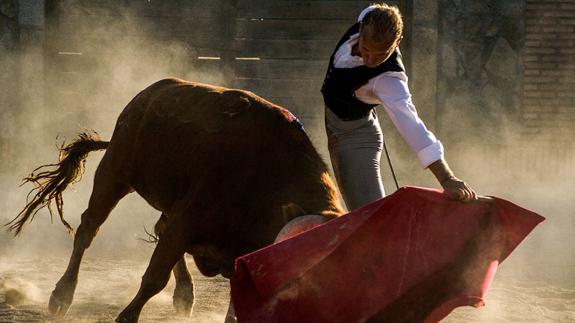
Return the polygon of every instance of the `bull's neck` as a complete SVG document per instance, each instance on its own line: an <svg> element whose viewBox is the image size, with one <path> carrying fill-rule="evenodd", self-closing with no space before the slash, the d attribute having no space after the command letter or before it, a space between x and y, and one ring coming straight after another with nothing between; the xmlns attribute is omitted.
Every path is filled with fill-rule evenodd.
<svg viewBox="0 0 575 323"><path fill-rule="evenodd" d="M339 216L345 213L338 195L337 189L328 172L324 171L321 175L319 183L317 183L317 187L313 188L318 192L307 196L309 204L306 211L310 214L317 214L333 216Z"/></svg>

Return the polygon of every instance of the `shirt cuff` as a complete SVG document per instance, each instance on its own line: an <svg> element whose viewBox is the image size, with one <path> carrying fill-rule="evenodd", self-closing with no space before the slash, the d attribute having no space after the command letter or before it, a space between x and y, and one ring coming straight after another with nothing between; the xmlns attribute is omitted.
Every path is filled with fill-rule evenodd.
<svg viewBox="0 0 575 323"><path fill-rule="evenodd" d="M431 164L436 161L443 159L444 155L444 151L443 146L440 141L436 141L436 142L424 148L417 152L417 156L423 168L427 168Z"/></svg>

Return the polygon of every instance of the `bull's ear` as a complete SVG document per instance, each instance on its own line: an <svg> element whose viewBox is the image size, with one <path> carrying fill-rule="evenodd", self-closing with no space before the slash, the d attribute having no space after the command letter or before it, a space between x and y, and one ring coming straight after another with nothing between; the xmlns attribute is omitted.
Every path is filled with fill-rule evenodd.
<svg viewBox="0 0 575 323"><path fill-rule="evenodd" d="M283 216L286 221L287 222L297 217L305 215L306 213L300 206L292 202L289 203L284 205L282 205L282 212Z"/></svg>

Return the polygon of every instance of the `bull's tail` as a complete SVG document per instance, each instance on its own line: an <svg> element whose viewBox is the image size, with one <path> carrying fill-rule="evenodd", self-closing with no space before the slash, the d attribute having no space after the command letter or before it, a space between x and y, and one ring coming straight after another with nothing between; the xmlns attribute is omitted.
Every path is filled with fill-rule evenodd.
<svg viewBox="0 0 575 323"><path fill-rule="evenodd" d="M52 205L54 201L61 221L71 234L74 231L68 222L64 220L63 211L63 203L62 194L69 184L79 181L84 171L84 167L85 161L89 153L93 151L106 149L110 143L99 139L98 135L95 133L81 133L75 141L65 146L63 143L60 149L59 162L55 164L49 164L38 167L27 177L23 179L23 184L30 182L34 183L35 187L28 193L26 205L23 209L13 220L5 225L10 227L8 230L14 232L16 236L22 231L23 227L28 221L32 221L37 212L42 208L47 207L52 218L53 214Z"/></svg>

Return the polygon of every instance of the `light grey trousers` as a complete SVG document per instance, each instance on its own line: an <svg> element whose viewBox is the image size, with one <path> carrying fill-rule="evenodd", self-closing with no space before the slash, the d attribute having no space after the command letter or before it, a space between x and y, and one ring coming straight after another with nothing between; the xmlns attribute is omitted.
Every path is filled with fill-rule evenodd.
<svg viewBox="0 0 575 323"><path fill-rule="evenodd" d="M367 117L358 120L348 121L341 120L326 106L325 111L325 120L328 143L328 148L334 173L343 198L349 211L353 210L372 202L385 196L385 193L380 172L380 161L383 145L383 135L374 109Z"/></svg>

